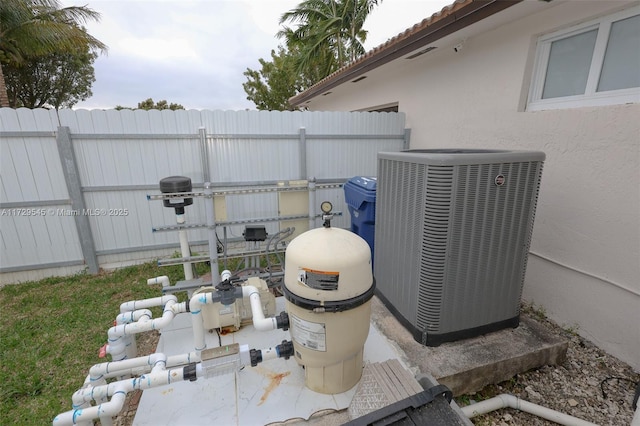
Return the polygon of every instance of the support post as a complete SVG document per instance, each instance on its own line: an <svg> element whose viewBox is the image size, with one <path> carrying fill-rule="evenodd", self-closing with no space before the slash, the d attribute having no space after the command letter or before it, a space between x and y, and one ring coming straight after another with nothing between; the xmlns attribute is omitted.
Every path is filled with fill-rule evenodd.
<svg viewBox="0 0 640 426"><path fill-rule="evenodd" d="M403 149L406 150L410 148L411 129L410 128L406 128L405 127L404 132Z"/></svg>
<svg viewBox="0 0 640 426"><path fill-rule="evenodd" d="M78 213L74 217L83 256L90 273L96 275L99 271L99 266L95 249L94 241L88 215L84 213L87 211L82 192L80 177L72 144L71 136L69 127L64 126L60 126L57 131L56 140L58 150L67 187L71 201L72 209Z"/></svg>
<svg viewBox="0 0 640 426"><path fill-rule="evenodd" d="M215 213L213 192L213 188L210 182L204 182L205 205L206 219L207 224L208 236L209 255L210 261L212 286L215 286L220 283L220 275L218 261L217 243L216 230Z"/></svg>
<svg viewBox="0 0 640 426"><path fill-rule="evenodd" d="M316 228L316 219L315 215L316 209L316 200L317 196L316 189L316 178L311 176L308 180L309 200L309 230Z"/></svg>
<svg viewBox="0 0 640 426"><path fill-rule="evenodd" d="M299 154L300 170L300 174L299 178L303 180L307 178L307 157L306 134L306 130L303 126L299 130Z"/></svg>
<svg viewBox="0 0 640 426"><path fill-rule="evenodd" d="M210 182L209 159L209 151L207 142L206 131L206 127L199 127L199 138L201 157L201 164L203 176L203 182Z"/></svg>

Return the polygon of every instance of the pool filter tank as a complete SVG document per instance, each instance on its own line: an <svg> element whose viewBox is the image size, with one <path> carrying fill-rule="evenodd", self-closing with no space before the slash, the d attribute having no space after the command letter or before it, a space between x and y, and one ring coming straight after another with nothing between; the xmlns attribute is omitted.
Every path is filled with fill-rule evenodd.
<svg viewBox="0 0 640 426"><path fill-rule="evenodd" d="M283 289L290 321L290 329L296 362L305 368L305 385L311 390L325 394L333 394L345 392L357 384L362 375L364 345L368 335L371 310L371 301L375 288L371 265L371 251L365 240L350 231L330 227L331 205L327 202L322 204L324 227L308 231L295 238L287 247L285 258L285 273Z"/></svg>

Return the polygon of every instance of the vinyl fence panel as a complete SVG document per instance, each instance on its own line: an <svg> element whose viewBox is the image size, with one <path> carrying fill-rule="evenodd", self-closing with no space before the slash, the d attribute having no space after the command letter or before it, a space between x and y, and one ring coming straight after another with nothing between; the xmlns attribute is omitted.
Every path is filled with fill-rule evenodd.
<svg viewBox="0 0 640 426"><path fill-rule="evenodd" d="M22 280L26 275L17 272L49 268L47 273L60 273L50 268L84 264L93 252L101 265L126 259L143 259L178 249L178 235L174 232L152 231L176 223L173 209L163 207L162 201L148 200L146 196L159 194L159 181L164 177L179 175L191 178L195 191L202 191L204 182L211 182L215 191L258 185L289 185L313 177L319 182L343 181L355 175L375 176L377 151L398 151L408 144L403 113L222 111L61 110L54 111L2 108L0 112L0 215L1 270L3 283ZM279 216L282 205L277 191L256 194L219 196L216 207L225 214L218 222L258 221ZM74 198L65 169L56 139L67 133L73 150L64 159L78 170L80 199ZM348 227L350 222L342 188L317 190L318 201L329 200L345 215L334 220L335 226ZM194 198L194 204L184 210L188 224L206 223L204 198ZM190 243L206 243L209 233L203 228L188 230ZM16 216L11 208L46 208L40 217ZM228 238L241 238L244 224L227 225L225 232ZM270 235L286 226L287 222L263 221ZM72 208L72 203L83 205L83 212ZM87 221L87 229L82 229L80 218ZM222 238L223 230L219 226L218 235ZM87 251L86 241L93 247Z"/></svg>

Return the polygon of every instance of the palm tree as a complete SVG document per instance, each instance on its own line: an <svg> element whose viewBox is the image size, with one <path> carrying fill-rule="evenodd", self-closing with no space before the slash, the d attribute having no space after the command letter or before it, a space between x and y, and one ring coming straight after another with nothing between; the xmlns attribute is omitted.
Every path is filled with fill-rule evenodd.
<svg viewBox="0 0 640 426"><path fill-rule="evenodd" d="M294 9L283 14L280 20L280 25L289 22L297 26L293 29L285 26L276 36L285 40L290 51L299 51L298 64L299 72L314 66L322 69L323 77L365 53L363 44L366 39L367 33L363 28L364 23L371 10L378 4L378 0L305 0Z"/></svg>
<svg viewBox="0 0 640 426"><path fill-rule="evenodd" d="M106 45L90 35L86 31L81 25L91 20L99 20L99 13L85 6L60 8L60 0L1 0L0 5L0 107L9 105L4 76L2 72L2 62L11 61L20 64L28 56L70 51L79 45L89 45L92 50L106 51Z"/></svg>

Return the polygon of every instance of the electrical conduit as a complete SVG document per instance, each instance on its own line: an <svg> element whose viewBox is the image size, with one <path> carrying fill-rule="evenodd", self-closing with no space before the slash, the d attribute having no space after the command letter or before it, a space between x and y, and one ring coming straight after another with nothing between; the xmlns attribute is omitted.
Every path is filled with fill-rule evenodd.
<svg viewBox="0 0 640 426"><path fill-rule="evenodd" d="M506 394L502 394L495 397L466 406L461 408L462 412L469 418L472 418L481 415L503 408L511 408L526 412L562 425L573 426L596 426L595 424L539 405L523 400L513 395Z"/></svg>

